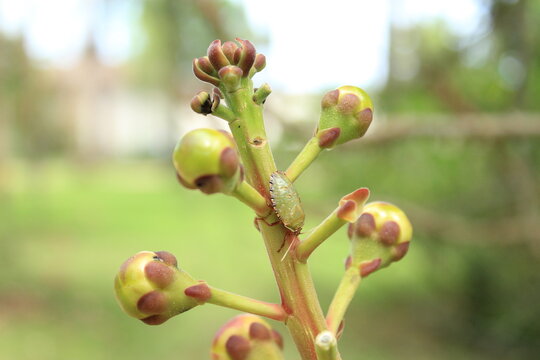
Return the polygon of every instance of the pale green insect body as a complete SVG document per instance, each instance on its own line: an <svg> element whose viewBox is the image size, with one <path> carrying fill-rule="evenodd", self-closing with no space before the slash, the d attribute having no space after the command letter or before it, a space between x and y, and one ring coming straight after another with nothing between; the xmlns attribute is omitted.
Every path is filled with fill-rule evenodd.
<svg viewBox="0 0 540 360"><path fill-rule="evenodd" d="M304 223L305 216L300 199L292 183L283 172L275 171L270 177L269 188L272 205L278 217L282 222L284 226L295 233L299 233Z"/></svg>

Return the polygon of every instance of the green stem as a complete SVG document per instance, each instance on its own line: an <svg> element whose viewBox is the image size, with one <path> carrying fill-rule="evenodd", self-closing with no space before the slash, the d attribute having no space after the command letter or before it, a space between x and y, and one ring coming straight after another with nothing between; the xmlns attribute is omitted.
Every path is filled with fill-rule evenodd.
<svg viewBox="0 0 540 360"><path fill-rule="evenodd" d="M291 232L278 222L276 216L273 212L268 216L257 220L261 231L281 296L282 306L288 315L286 324L301 356L302 360L317 360L314 341L317 335L326 329L326 324L307 265L298 261L291 251L288 256L282 256L293 242L298 240L296 236L291 236ZM253 87L250 79L243 78L241 88L232 93L228 93L222 88L226 100L231 110L235 111L236 119L229 124L239 150L245 168L247 181L262 195L268 200L269 196L268 188L270 175L277 169L266 136L262 115L262 107L253 101ZM289 242L282 248L281 246L284 240Z"/></svg>
<svg viewBox="0 0 540 360"><path fill-rule="evenodd" d="M310 164L314 161L322 150L322 149L319 145L319 139L316 137L312 137L291 164L286 171L286 174L292 183L299 177L302 172L308 168Z"/></svg>
<svg viewBox="0 0 540 360"><path fill-rule="evenodd" d="M344 225L347 221L338 217L337 212L338 214L339 207L331 213L325 220L310 232L309 232L307 237L300 243L297 249L297 257L300 262L306 262L308 258L314 250L333 234Z"/></svg>
<svg viewBox="0 0 540 360"><path fill-rule="evenodd" d="M265 198L250 185L246 182L242 181L236 188L231 195L235 197L248 206L254 210L259 217L263 217L268 216L271 210L267 203Z"/></svg>
<svg viewBox="0 0 540 360"><path fill-rule="evenodd" d="M317 336L316 341L316 351L318 356L318 360L339 360L339 354L337 350L337 341L335 336L329 331L324 331Z"/></svg>
<svg viewBox="0 0 540 360"><path fill-rule="evenodd" d="M228 121L226 122L231 122L235 120L236 117L233 111L228 108L227 106L220 104L212 111L212 113L211 114L222 119Z"/></svg>
<svg viewBox="0 0 540 360"><path fill-rule="evenodd" d="M216 288L210 287L211 293L211 297L206 302L213 304L254 314L270 318L278 321L285 322L288 316L283 307L278 304L268 303L232 293Z"/></svg>
<svg viewBox="0 0 540 360"><path fill-rule="evenodd" d="M354 266L350 266L346 271L337 289L328 311L326 318L329 330L335 334L337 333L341 322L352 300L361 281L361 277L358 268Z"/></svg>

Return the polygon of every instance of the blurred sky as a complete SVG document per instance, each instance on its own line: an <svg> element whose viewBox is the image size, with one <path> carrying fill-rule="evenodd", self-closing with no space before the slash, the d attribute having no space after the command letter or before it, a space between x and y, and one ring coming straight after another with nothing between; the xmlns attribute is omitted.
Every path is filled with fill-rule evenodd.
<svg viewBox="0 0 540 360"><path fill-rule="evenodd" d="M266 48L258 46L259 50L267 55L269 71L262 73L261 80L271 83L273 88L294 93L327 88L348 83L370 88L383 85L388 72L389 26L391 22L399 26L441 18L458 34L467 36L482 26L486 8L481 0L430 1L424 0L354 0L307 1L275 0L270 3L257 0L232 0L237 3L244 5L248 20L256 32L267 36L269 42ZM95 39L102 58L109 63L121 63L136 51L140 43L136 29L137 18L140 13L140 4L134 1L118 0L105 2L94 0L0 0L0 28L10 34L25 33L28 50L46 66L66 66L75 61L84 47L86 39L91 35Z"/></svg>

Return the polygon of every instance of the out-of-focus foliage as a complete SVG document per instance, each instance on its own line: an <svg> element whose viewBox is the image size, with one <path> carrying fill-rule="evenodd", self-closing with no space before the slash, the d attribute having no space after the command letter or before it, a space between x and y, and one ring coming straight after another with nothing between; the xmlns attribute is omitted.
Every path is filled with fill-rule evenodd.
<svg viewBox="0 0 540 360"><path fill-rule="evenodd" d="M453 34L445 23L436 20L407 28L393 28L392 33L390 81L381 95L381 105L386 111L405 112L431 112L438 111L458 113L462 112L483 111L540 110L540 46L540 2L532 0L508 1L502 0L491 0L487 5L490 11L477 31L466 37Z"/></svg>

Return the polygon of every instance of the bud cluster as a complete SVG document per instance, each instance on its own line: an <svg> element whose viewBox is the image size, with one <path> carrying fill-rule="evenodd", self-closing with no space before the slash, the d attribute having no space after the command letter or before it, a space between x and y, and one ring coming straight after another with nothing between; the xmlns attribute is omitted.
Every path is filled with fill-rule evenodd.
<svg viewBox="0 0 540 360"><path fill-rule="evenodd" d="M253 76L257 72L261 71L266 66L266 60L264 54L257 54L255 48L251 42L237 38L237 43L232 41L228 41L222 44L220 40L214 40L210 45L207 52L207 56L194 59L193 64L193 70L196 77L205 82L218 86L223 85L227 91L235 91L240 85L241 79Z"/></svg>

